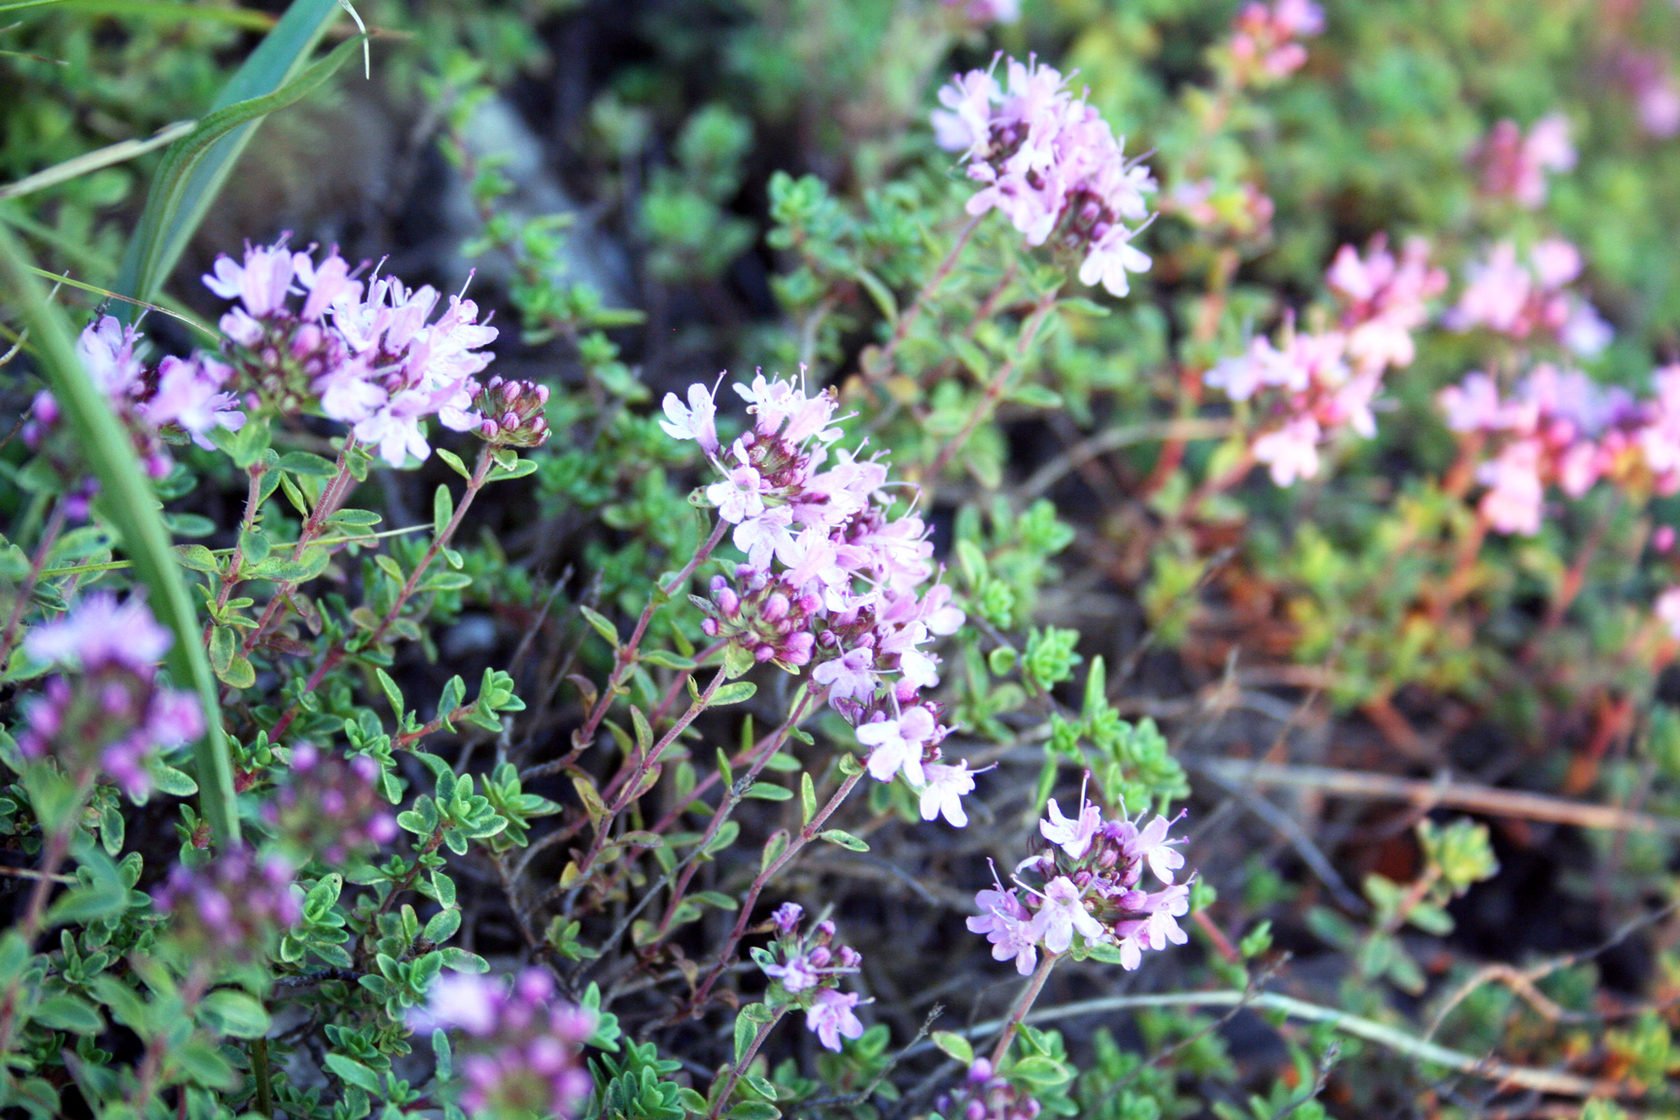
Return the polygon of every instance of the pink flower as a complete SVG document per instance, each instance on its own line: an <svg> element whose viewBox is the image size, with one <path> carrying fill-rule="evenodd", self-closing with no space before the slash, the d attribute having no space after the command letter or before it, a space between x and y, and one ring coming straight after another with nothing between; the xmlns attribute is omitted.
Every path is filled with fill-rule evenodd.
<svg viewBox="0 0 1680 1120"><path fill-rule="evenodd" d="M1102 824L1101 807L1084 799L1082 794L1080 810L1077 817L1069 818L1063 814L1055 798L1050 799L1046 819L1040 822L1039 829L1044 838L1057 845L1071 858L1077 860L1085 854Z"/></svg>
<svg viewBox="0 0 1680 1120"><path fill-rule="evenodd" d="M868 647L860 647L849 651L840 658L822 663L812 670L812 681L829 688L829 699L831 703L838 700L853 699L866 701L874 695L877 681L874 671L874 653Z"/></svg>
<svg viewBox="0 0 1680 1120"><path fill-rule="evenodd" d="M138 670L151 670L163 657L172 643L171 634L157 623L142 599L133 596L119 605L114 595L98 591L86 596L57 621L43 623L30 630L24 641L24 649L34 661L73 665L86 669L115 664Z"/></svg>
<svg viewBox="0 0 1680 1120"><path fill-rule="evenodd" d="M1496 384L1487 374L1477 371L1466 376L1462 383L1442 389L1437 399L1445 414L1448 427L1455 432L1493 431L1505 426L1509 419L1509 410L1502 405Z"/></svg>
<svg viewBox="0 0 1680 1120"><path fill-rule="evenodd" d="M1480 504L1481 513L1495 529L1506 534L1534 535L1540 531L1544 490L1539 476L1540 446L1532 440L1524 440L1507 446L1497 458L1481 465L1476 476L1488 489Z"/></svg>
<svg viewBox="0 0 1680 1120"><path fill-rule="evenodd" d="M207 438L208 433L218 428L236 432L244 425L245 417L233 395L221 390L233 371L228 366L214 359L202 357L193 361L185 361L171 356L163 359L157 369L157 391L139 410L148 422L160 427L173 425L189 433L198 445L207 449L213 446Z"/></svg>
<svg viewBox="0 0 1680 1120"><path fill-rule="evenodd" d="M1079 281L1089 286L1100 285L1117 298L1126 296L1129 291L1128 273L1146 273L1151 265L1151 257L1132 246L1131 239L1135 232L1116 224L1101 240L1092 244L1087 255L1078 272Z"/></svg>
<svg viewBox="0 0 1680 1120"><path fill-rule="evenodd" d="M694 439L708 456L716 456L720 447L715 425L716 405L711 391L703 383L692 384L687 392L688 406L684 406L675 393L667 393L663 401L663 408L666 418L660 421L661 428L674 439Z"/></svg>
<svg viewBox="0 0 1680 1120"><path fill-rule="evenodd" d="M961 760L955 766L937 762L925 764L924 773L927 784L921 791L919 809L923 821L931 821L942 815L952 827L963 828L969 822L961 799L973 791L975 778L967 769L967 760Z"/></svg>
<svg viewBox="0 0 1680 1120"><path fill-rule="evenodd" d="M1654 604L1654 613L1667 627L1671 636L1676 640L1680 640L1680 586L1668 588L1658 595Z"/></svg>
<svg viewBox="0 0 1680 1120"><path fill-rule="evenodd" d="M435 1029L458 1030L477 1035L488 1034L494 1029L502 986L490 977L472 973L444 972L435 980L428 994L428 1002L424 1008L416 1010L410 1018L415 1029L428 1032Z"/></svg>
<svg viewBox="0 0 1680 1120"><path fill-rule="evenodd" d="M1037 940L1029 915L1014 893L999 886L995 889L983 889L976 894L976 903L981 913L966 919L966 926L972 932L986 936L991 945L994 959L1000 961L1013 959L1019 974L1024 976L1032 974L1037 962Z"/></svg>
<svg viewBox="0 0 1680 1120"><path fill-rule="evenodd" d="M764 966L763 971L769 976L779 981L786 992L792 995L815 987L822 977L806 956L796 956L785 965L775 964Z"/></svg>
<svg viewBox="0 0 1680 1120"><path fill-rule="evenodd" d="M742 465L729 470L725 479L707 487L706 496L718 509L720 518L735 525L764 513L762 478L758 471L750 465Z"/></svg>
<svg viewBox="0 0 1680 1120"><path fill-rule="evenodd" d="M77 355L92 379L108 397L116 398L134 395L140 389L143 366L135 353L140 337L133 327L123 325L115 317L107 315L85 329L79 337L76 345Z"/></svg>
<svg viewBox="0 0 1680 1120"><path fill-rule="evenodd" d="M1276 485L1288 487L1301 478L1315 477L1319 467L1317 445L1322 434L1317 421L1310 417L1297 417L1279 428L1265 434L1254 440L1253 451L1256 461L1269 465L1271 475Z"/></svg>
<svg viewBox="0 0 1680 1120"><path fill-rule="evenodd" d="M1053 953L1063 953L1070 947L1073 933L1078 932L1087 943L1095 943L1103 939L1104 929L1091 914L1083 902L1081 891L1066 876L1058 876L1047 883L1043 892L1044 903L1032 920L1032 928L1037 938L1046 950Z"/></svg>
<svg viewBox="0 0 1680 1120"><path fill-rule="evenodd" d="M1168 832L1173 822L1157 814L1143 829L1133 829L1133 834L1125 843L1126 854L1132 859L1146 862L1151 870L1162 883L1173 884L1174 872L1185 865L1184 856L1173 846L1183 841L1168 839Z"/></svg>
<svg viewBox="0 0 1680 1120"><path fill-rule="evenodd" d="M872 748L866 762L869 773L876 781L887 782L901 772L914 787L921 787L926 781L922 763L923 748L936 735L936 725L932 715L924 706L909 709L896 719L885 719L857 727L857 736L860 743Z"/></svg>
<svg viewBox="0 0 1680 1120"><path fill-rule="evenodd" d="M841 1048L840 1038L855 1039L862 1035L864 1028L854 1011L859 999L857 993L843 993L834 989L825 989L817 994L812 1006L806 1011L807 1028L818 1036L821 1045L837 1053Z"/></svg>
<svg viewBox="0 0 1680 1120"><path fill-rule="evenodd" d="M292 282L296 271L293 252L285 248L283 239L274 246L246 246L243 263L236 263L225 255L219 256L214 264L212 273L205 275L202 280L213 293L225 299L237 299L243 302L245 311L254 318L260 319L280 309L292 290Z"/></svg>

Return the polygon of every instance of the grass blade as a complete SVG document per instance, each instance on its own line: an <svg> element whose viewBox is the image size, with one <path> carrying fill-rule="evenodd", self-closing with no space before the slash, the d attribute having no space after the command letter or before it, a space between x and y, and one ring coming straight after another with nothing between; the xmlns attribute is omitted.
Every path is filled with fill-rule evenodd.
<svg viewBox="0 0 1680 1120"><path fill-rule="evenodd" d="M0 4L0 15L16 12L37 13L74 12L79 14L164 22L187 22L218 23L246 29L262 31L273 27L277 21L275 16L263 12L242 8L224 8L199 3L171 2L167 0L3 0Z"/></svg>
<svg viewBox="0 0 1680 1120"><path fill-rule="evenodd" d="M339 9L337 0L296 0L225 86L194 133L171 149L154 183L134 239L129 244L116 288L137 299L150 300L175 264L264 115L291 104L322 84L346 57L345 46L360 44L354 39L305 71L305 61ZM220 114L244 106L248 113L225 117ZM213 139L207 136L212 127L218 129ZM177 154L191 150L191 158Z"/></svg>
<svg viewBox="0 0 1680 1120"><path fill-rule="evenodd" d="M23 196L108 166L134 158L146 152L171 143L191 132L196 122L182 121L168 125L149 138L125 140L72 158L0 188L0 201Z"/></svg>
<svg viewBox="0 0 1680 1120"><path fill-rule="evenodd" d="M237 842L239 827L231 764L221 725L216 684L202 645L197 617L173 553L153 493L129 439L105 399L76 356L68 316L50 300L19 242L5 224L0 222L0 288L21 311L38 358L39 372L46 379L106 498L107 510L138 576L148 591L148 606L174 637L167 662L176 685L197 692L205 713L206 732L195 748L202 812L219 843Z"/></svg>

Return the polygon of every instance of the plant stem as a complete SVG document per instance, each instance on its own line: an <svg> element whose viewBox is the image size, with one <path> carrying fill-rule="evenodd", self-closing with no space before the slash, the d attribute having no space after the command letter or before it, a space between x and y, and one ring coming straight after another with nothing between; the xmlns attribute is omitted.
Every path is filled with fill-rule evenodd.
<svg viewBox="0 0 1680 1120"><path fill-rule="evenodd" d="M933 274L898 319L892 334L878 356L863 369L864 376L872 385L892 370L892 360L898 348L906 339L912 327L930 299L951 275L962 252L984 215L975 215L962 227L952 247Z"/></svg>
<svg viewBox="0 0 1680 1120"><path fill-rule="evenodd" d="M358 443L353 435L347 435L341 447L333 477L329 480L302 527L292 555L294 560L300 560L307 547L322 533L328 520L338 509L347 495L352 481L351 456ZM277 585L273 595L257 622L243 640L242 651L247 657L266 635L282 607L290 601L290 596L297 586L295 582L285 581Z"/></svg>
<svg viewBox="0 0 1680 1120"><path fill-rule="evenodd" d="M743 900L735 925L717 955L716 963L689 1003L691 1010L701 1008L714 985L723 974L750 922L752 912L766 884L814 839L826 821L846 798L867 771L861 769L848 776L807 824L792 838L781 854L757 873Z"/></svg>
<svg viewBox="0 0 1680 1120"><path fill-rule="evenodd" d="M699 693L684 713L644 755L632 754L604 792L604 799L611 798L607 814L598 824L591 846L579 864L579 876L588 871L603 850L615 819L644 791L643 784L661 754L709 704L712 698L727 678L726 670L720 666L704 690Z"/></svg>
<svg viewBox="0 0 1680 1120"><path fill-rule="evenodd" d="M741 796L735 791L748 788L785 743L788 735L801 719L811 700L811 693L805 693L785 721L761 747L755 747L756 756L749 770L726 792L705 831L680 871L658 929L658 937L663 938L668 932L687 889L699 867L698 855L704 851L730 816ZM629 854L632 860L640 849ZM715 771L714 776L721 775L721 771ZM657 825L655 831L663 831Z"/></svg>
<svg viewBox="0 0 1680 1120"><path fill-rule="evenodd" d="M573 746L566 756L544 767L533 768L530 774L536 776L561 770L588 748L624 682L636 664L639 647L657 608L681 590L692 575L720 544L730 524L719 519L712 533L674 578L649 599L627 643L618 650L614 669L584 724L573 736Z"/></svg>
<svg viewBox="0 0 1680 1120"><path fill-rule="evenodd" d="M442 532L436 535L387 611L362 644L363 649L379 643L414 593L430 564L452 539L479 491L483 488L493 463L490 449L487 445L481 451L473 473ZM347 639L340 639L329 651L307 680L304 687L306 693L314 692L330 672L340 664L348 652ZM294 704L278 720L268 736L271 742L277 742L297 716L299 709Z"/></svg>
<svg viewBox="0 0 1680 1120"><path fill-rule="evenodd" d="M1329 1024L1336 1031L1357 1037L1407 1057L1505 1085L1540 1092L1579 1097L1606 1096L1614 1098L1626 1094L1628 1087L1624 1080L1596 1079L1558 1071L1513 1065L1499 1060L1455 1051L1421 1039L1415 1029L1394 1027L1341 1010L1270 992L1255 993L1236 990L1209 991L1104 997L1051 1007L1027 1016L1024 1021L1055 1021L1143 1008L1166 1007L1211 1008L1245 1005L1257 1011L1273 1011L1296 1020ZM1006 1025L1002 1019L978 1024L961 1032L970 1037L981 1037ZM931 1041L912 1047L907 1056L932 1047Z"/></svg>
<svg viewBox="0 0 1680 1120"><path fill-rule="evenodd" d="M24 581L15 588L16 598L3 630L0 634L0 670L4 670L12 653L17 632L31 595L43 572L46 559L64 524L65 516L62 503L55 503L52 515L42 532L29 572Z"/></svg>
<svg viewBox="0 0 1680 1120"><path fill-rule="evenodd" d="M216 619L220 616L231 596L232 591L240 582L239 571L243 561L243 543L245 534L254 529L259 504L261 500L261 479L266 472L262 462L252 464L247 470L248 480L248 491L239 536L229 558L227 568L221 577L215 604L205 625L202 638L204 646L209 649Z"/></svg>
<svg viewBox="0 0 1680 1120"><path fill-rule="evenodd" d="M1031 1008L1042 991L1054 966L1061 958L1059 954L1046 952L1017 1001L991 1054L990 1061L994 1069L999 1066Z"/></svg>
<svg viewBox="0 0 1680 1120"><path fill-rule="evenodd" d="M944 443L929 473L931 478L936 479L971 437L980 424L994 412L1003 395L1009 379L1026 356L1033 340L1056 301L1057 291L1052 290L1039 299L1022 330L1014 354L1002 364L985 388L981 398L956 437Z"/></svg>
<svg viewBox="0 0 1680 1120"><path fill-rule="evenodd" d="M56 872L66 857L78 826L82 808L95 782L96 772L90 767L78 774L76 793L62 825L47 838L39 875L34 881L23 918L14 929L22 936L26 952L32 951L46 913L47 902L58 879ZM23 981L22 971L9 984L0 1000L0 1056L9 1053L15 1025L19 990Z"/></svg>
<svg viewBox="0 0 1680 1120"><path fill-rule="evenodd" d="M708 1113L708 1120L716 1120L723 1112L743 1070L749 1067L762 1045L773 1029L787 1013L787 1007L775 1009L773 1018L761 1025L739 1060L733 1063L726 1077L723 1088Z"/></svg>

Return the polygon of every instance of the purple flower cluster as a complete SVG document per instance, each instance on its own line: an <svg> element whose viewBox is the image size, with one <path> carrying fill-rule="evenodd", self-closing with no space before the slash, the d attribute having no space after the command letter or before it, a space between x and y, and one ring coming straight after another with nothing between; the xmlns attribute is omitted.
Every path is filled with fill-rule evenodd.
<svg viewBox="0 0 1680 1120"><path fill-rule="evenodd" d="M457 1067L465 1086L459 1104L471 1116L495 1117L530 1114L571 1118L592 1090L592 1081L578 1054L595 1029L594 1015L560 998L553 977L544 969L532 967L521 971L510 985L491 976L451 972L440 975L432 986L427 1005L411 1014L410 1027L419 1031L443 1030L463 1034Z"/></svg>
<svg viewBox="0 0 1680 1120"><path fill-rule="evenodd" d="M1082 258L1078 274L1082 284L1101 285L1116 297L1128 294L1128 274L1148 271L1151 259L1130 243L1149 216L1144 197L1156 188L1147 168L1124 157L1122 144L1094 108L1068 90L1066 77L1050 66L1008 59L1004 84L989 70L975 70L957 76L938 93L943 109L934 111L932 122L940 147L961 153L969 178L982 186L965 207L972 216L999 209L1034 247L1050 242Z"/></svg>
<svg viewBox="0 0 1680 1120"><path fill-rule="evenodd" d="M1042 1107L1039 1102L997 1075L991 1061L978 1057L970 1066L963 1086L953 1092L943 1093L936 1099L936 1108L940 1115L956 1120L1033 1120L1041 1114Z"/></svg>
<svg viewBox="0 0 1680 1120"><path fill-rule="evenodd" d="M1498 122L1472 154L1480 169L1482 192L1492 197L1509 199L1525 209L1537 209L1544 203L1547 191L1546 173L1568 171L1575 166L1577 156L1571 140L1569 121L1560 114L1551 114L1536 121L1526 134L1514 120L1505 119Z"/></svg>
<svg viewBox="0 0 1680 1120"><path fill-rule="evenodd" d="M856 1039L864 1029L854 1010L860 1000L857 994L838 991L842 976L857 972L862 956L851 947L834 942L836 927L832 921L819 921L807 936L798 935L804 912L796 903L785 902L772 914L772 923L778 935L770 949L755 948L751 955L773 982L772 1002L794 1004L805 1011L807 1028L814 1033L825 1048L838 1052L841 1048L841 1038Z"/></svg>
<svg viewBox="0 0 1680 1120"><path fill-rule="evenodd" d="M839 448L833 393L807 394L801 382L758 374L750 386L734 385L756 419L752 428L725 449L716 432L716 402L706 385L691 386L686 404L673 393L664 399L663 429L674 438L696 440L722 478L704 490L748 561L713 579L704 630L757 660L795 671L810 665L812 682L824 689L829 705L856 728L872 778L887 783L900 774L920 794L923 819L941 816L959 828L967 822L960 799L974 787L965 762L943 763L938 744L947 734L937 705L920 694L938 682L939 657L926 648L935 637L954 633L965 619L943 583L925 587L935 574L926 525L912 513L891 516L886 465Z"/></svg>
<svg viewBox="0 0 1680 1120"><path fill-rule="evenodd" d="M347 760L335 755L329 757L312 744L304 743L293 748L290 757L290 778L263 807L263 818L288 844L338 867L354 856L393 842L398 832L395 817L378 788L379 765L365 754Z"/></svg>
<svg viewBox="0 0 1680 1120"><path fill-rule="evenodd" d="M84 329L76 344L77 355L95 385L105 394L130 437L148 475L159 479L168 473L172 462L159 435L180 432L208 449L208 434L219 428L237 432L246 419L235 397L226 390L231 370L217 361L204 358L185 360L170 356L150 365L143 358L143 335L107 315ZM52 437L61 433L61 409L54 395L44 390L36 395L23 436L28 446L79 470L81 455L73 447L55 448ZM85 515L86 493L80 495L74 515Z"/></svg>
<svg viewBox="0 0 1680 1120"><path fill-rule="evenodd" d="M1239 84L1252 85L1280 80L1301 68L1307 60L1307 49L1299 40L1319 35L1325 26L1322 8L1309 0L1273 0L1272 4L1251 0L1238 11L1228 49L1233 63L1233 76Z"/></svg>
<svg viewBox="0 0 1680 1120"><path fill-rule="evenodd" d="M316 262L314 250L292 251L283 240L271 246L247 246L241 263L223 255L203 281L215 295L239 302L219 321L237 386L260 403L284 414L310 409L348 425L353 435L394 466L430 453L420 422L433 417L454 431L477 431L488 418L500 427L508 410L503 407L487 418L474 405L481 388L474 376L488 365L492 356L481 350L497 337L497 329L479 322L476 303L454 295L434 321L441 294L429 286L412 288L392 276L370 276L364 283L334 250Z"/></svg>
<svg viewBox="0 0 1680 1120"><path fill-rule="evenodd" d="M1337 328L1311 334L1286 328L1281 346L1262 336L1253 340L1246 354L1220 361L1204 375L1204 381L1238 402L1257 398L1263 421L1251 447L1255 460L1268 466L1274 482L1283 487L1316 475L1320 466L1318 447L1346 428L1368 438L1376 432L1372 404L1388 367L1409 365L1415 355L1410 333L1427 319L1426 300L1444 289L1445 275L1427 265L1427 245L1412 241L1397 259L1379 237L1362 257L1350 246L1342 246L1330 268L1326 282L1340 305Z"/></svg>
<svg viewBox="0 0 1680 1120"><path fill-rule="evenodd" d="M1458 332L1482 328L1518 341L1537 340L1553 342L1580 356L1591 356L1604 349L1612 339L1612 330L1590 303L1566 288L1581 275L1583 264L1579 251L1569 241L1550 237L1535 244L1524 260L1519 260L1515 245L1502 241L1468 270L1467 283L1456 305L1443 316L1443 325Z"/></svg>
<svg viewBox="0 0 1680 1120"><path fill-rule="evenodd" d="M1143 825L1126 817L1105 821L1099 806L1083 798L1077 816L1066 817L1052 798L1047 817L1039 823L1044 850L1017 866L1010 887L999 883L975 896L981 913L967 920L969 930L986 936L998 961L1013 959L1022 976L1035 970L1040 949L1055 955L1070 950L1076 934L1085 947L1113 944L1125 970L1137 969L1143 952L1186 942L1187 936L1175 920L1188 912L1189 883L1173 881L1185 862L1168 833L1174 821L1158 816ZM1145 866L1164 887L1152 893L1141 888Z"/></svg>
<svg viewBox="0 0 1680 1120"><path fill-rule="evenodd" d="M1680 83L1669 55L1662 51L1645 51L1624 45L1615 52L1610 63L1614 82L1630 97L1642 129L1652 138L1665 139L1680 135Z"/></svg>
<svg viewBox="0 0 1680 1120"><path fill-rule="evenodd" d="M1554 484L1570 497L1581 497L1602 479L1639 495L1680 493L1680 364L1659 369L1654 376L1655 392L1649 399L1637 400L1624 390L1599 386L1583 373L1544 364L1536 366L1509 395L1502 395L1495 380L1483 372L1473 372L1461 384L1444 389L1438 397L1451 429L1477 438L1477 480L1487 488L1478 507L1489 525L1501 533L1533 535L1541 528L1545 490Z"/></svg>
<svg viewBox="0 0 1680 1120"><path fill-rule="evenodd" d="M302 918L301 895L293 889L294 870L288 861L275 855L259 856L247 847L236 847L193 869L177 863L164 883L153 891L154 907L169 918L169 932L178 946L191 955L244 961L261 960L272 937L295 926Z"/></svg>
<svg viewBox="0 0 1680 1120"><path fill-rule="evenodd" d="M161 687L156 680L157 664L171 645L171 635L157 623L143 602L132 598L120 605L111 594L95 593L84 597L61 619L34 627L25 638L24 650L32 660L74 670L51 677L26 710L26 724L16 740L24 757L40 758L52 751L72 774L99 767L131 796L143 796L151 789L146 760L156 752L176 747L202 734L204 726L198 699L190 693Z"/></svg>

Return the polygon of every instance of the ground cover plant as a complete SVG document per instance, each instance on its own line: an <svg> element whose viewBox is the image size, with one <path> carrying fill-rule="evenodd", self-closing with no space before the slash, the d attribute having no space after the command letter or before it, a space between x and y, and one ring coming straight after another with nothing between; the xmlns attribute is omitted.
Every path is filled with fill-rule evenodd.
<svg viewBox="0 0 1680 1120"><path fill-rule="evenodd" d="M1663 2L789 0L251 5L18 1L0 9L0 1109L35 1117L1112 1118L1659 1116L1680 1112L1680 946L1675 843L1680 834L1680 256L1680 8Z"/></svg>

